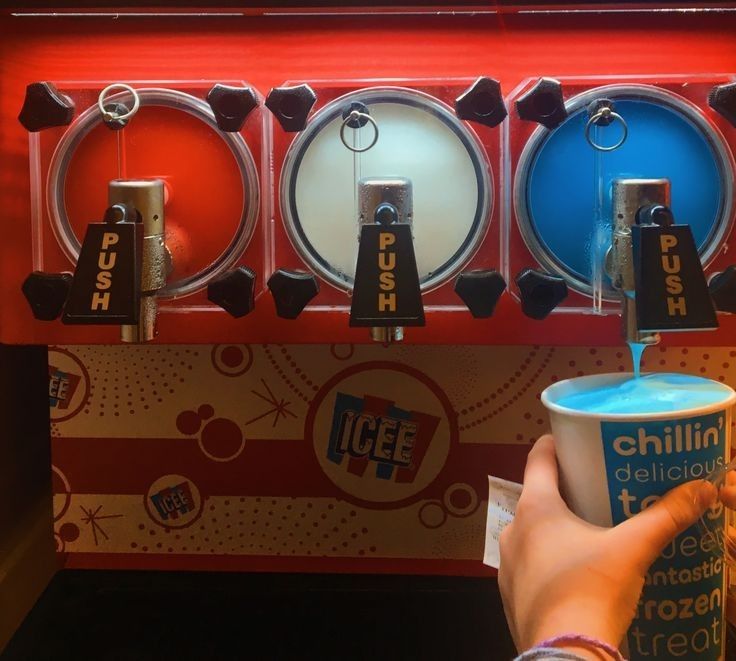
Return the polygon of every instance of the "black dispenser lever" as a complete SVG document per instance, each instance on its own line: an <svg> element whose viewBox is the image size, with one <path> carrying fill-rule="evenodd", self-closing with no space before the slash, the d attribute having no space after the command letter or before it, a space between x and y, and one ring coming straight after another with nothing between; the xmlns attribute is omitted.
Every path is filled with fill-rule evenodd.
<svg viewBox="0 0 736 661"><path fill-rule="evenodd" d="M672 224L672 217L668 207L643 208L638 215L638 224L632 228L633 252L636 277L636 291L637 313L639 330L650 331L663 331L701 329L714 329L718 327L715 310L690 227L685 224Z"/></svg>
<svg viewBox="0 0 736 661"><path fill-rule="evenodd" d="M412 234L412 196L411 181L401 178L381 179L369 178L358 181L358 191L360 210L360 225L359 246L350 316L350 326L370 327L374 340L385 342L403 339L403 326L424 326L425 320Z"/></svg>
<svg viewBox="0 0 736 661"><path fill-rule="evenodd" d="M150 341L155 337L158 308L157 293L166 286L166 279L172 269L171 258L165 244L164 206L165 198L164 182L159 179L119 179L109 182L108 200L110 205L105 214L104 222L89 224L81 250L62 321L68 324L121 324L121 339L125 342L139 342Z"/></svg>
<svg viewBox="0 0 736 661"><path fill-rule="evenodd" d="M105 214L105 222L88 224L62 320L65 324L106 324L117 325L138 324L140 296L142 239L143 235L139 212L132 206L119 204L109 207Z"/></svg>
<svg viewBox="0 0 736 661"><path fill-rule="evenodd" d="M714 307L690 226L686 224L676 224L669 205L670 185L668 180L621 179L613 182L614 216L614 240L611 258L614 284L624 293L624 315L626 336L629 341L642 341L640 336L663 331L679 331L717 328L718 324ZM626 225L630 228L631 266L626 265ZM656 336L650 335L643 340L648 344L656 340Z"/></svg>

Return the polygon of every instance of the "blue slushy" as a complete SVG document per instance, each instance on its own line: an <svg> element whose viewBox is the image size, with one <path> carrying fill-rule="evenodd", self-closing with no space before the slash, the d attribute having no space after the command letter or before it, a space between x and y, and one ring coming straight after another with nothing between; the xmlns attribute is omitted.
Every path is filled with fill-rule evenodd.
<svg viewBox="0 0 736 661"><path fill-rule="evenodd" d="M724 385L705 378L685 374L665 373L643 375L638 378L630 378L620 382L609 384L562 396L554 401L558 405L575 411L606 414L653 414L667 412L680 412L688 409L712 405L726 400L731 396L732 390Z"/></svg>

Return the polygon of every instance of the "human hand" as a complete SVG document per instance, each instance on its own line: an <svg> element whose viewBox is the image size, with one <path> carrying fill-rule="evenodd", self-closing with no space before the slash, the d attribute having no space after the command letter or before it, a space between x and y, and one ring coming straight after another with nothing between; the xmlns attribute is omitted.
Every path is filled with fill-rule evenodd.
<svg viewBox="0 0 736 661"><path fill-rule="evenodd" d="M731 510L736 509L736 471L730 470L726 474L719 491L719 497L725 506ZM731 562L736 558L736 529L731 522L733 512L726 512L726 533L724 537L724 557ZM727 591L726 610L726 619L731 626L736 626L736 594L730 586Z"/></svg>
<svg viewBox="0 0 736 661"><path fill-rule="evenodd" d="M603 528L585 522L570 511L559 494L558 473L553 437L546 434L536 442L528 457L524 478L524 485L514 519L501 534L499 584L505 612L514 641L519 650L525 650L548 638L567 633L583 634L618 647L633 618L647 570L669 541L698 520L707 507L714 504L718 495L716 487L707 481L688 482L673 489L652 505L630 519L612 528ZM575 653L595 659L601 658L576 647Z"/></svg>

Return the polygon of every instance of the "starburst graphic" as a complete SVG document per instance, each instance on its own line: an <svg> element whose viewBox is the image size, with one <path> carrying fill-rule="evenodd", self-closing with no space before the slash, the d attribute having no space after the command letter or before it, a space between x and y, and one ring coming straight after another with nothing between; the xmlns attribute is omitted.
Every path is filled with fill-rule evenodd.
<svg viewBox="0 0 736 661"><path fill-rule="evenodd" d="M109 537L98 521L106 519L121 518L123 514L111 515L101 515L99 514L102 509L102 504L96 510L86 509L82 506L79 507L85 515L82 520L86 525L91 525L95 544L95 546L99 546L98 536L98 532L105 540L109 540Z"/></svg>
<svg viewBox="0 0 736 661"><path fill-rule="evenodd" d="M267 385L264 379L260 380L268 395L261 393L256 390L250 391L255 395L269 404L272 408L248 421L245 424L246 426L273 414L273 420L272 427L276 426L283 415L284 420L288 417L297 418L297 415L288 409L292 402L282 399L278 399Z"/></svg>

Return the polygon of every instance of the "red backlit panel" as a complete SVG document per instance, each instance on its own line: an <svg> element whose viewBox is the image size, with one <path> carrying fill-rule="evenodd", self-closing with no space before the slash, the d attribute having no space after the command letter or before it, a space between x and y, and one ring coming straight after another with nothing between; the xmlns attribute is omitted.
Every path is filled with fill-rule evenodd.
<svg viewBox="0 0 736 661"><path fill-rule="evenodd" d="M521 241L512 201L516 163L535 124L522 124L514 106L524 86L544 75L564 80L646 81L666 87L674 80L704 88L684 93L722 133L729 150L733 149L733 127L707 107L705 86L730 83L736 66L733 13L585 12L541 14L523 12L475 15L278 15L128 16L35 17L7 14L0 19L3 95L0 99L0 195L4 219L0 272L0 338L3 342L83 344L119 342L119 329L109 326L65 326L59 321L35 320L20 287L32 270L72 271L74 253L55 229L49 209L49 174L55 150L71 127L55 128L30 136L17 120L27 84L48 80L76 101L76 121L93 103L104 85L123 82L140 89L157 87L184 93L203 102L214 83L252 87L261 103L238 133L253 160L257 182L244 185L225 135L181 109L144 106L121 135L97 125L73 152L62 191L71 234L79 237L87 223L100 220L106 205L106 182L115 177L162 177L167 184L167 245L174 261L169 283L182 283L204 272L233 246L246 207L257 199L255 224L227 258L223 273L241 266L254 271L255 311L236 319L207 298L206 280L190 290L161 292L157 342L368 342L367 330L348 327L349 293L316 272L320 293L295 320L279 318L266 283L277 268L314 272L314 265L295 248L284 221L282 178L288 150L303 134L285 133L262 103L272 88L306 82L318 95L306 121L306 132L330 103L357 90L397 87L430 96L452 113L457 97L481 75L499 81L510 117L494 128L458 119L480 149L492 199L483 236L450 277L424 292L426 327L407 329L406 341L420 343L619 343L619 323L617 314L593 315L590 299L577 292L541 322L523 315L513 280L521 268L547 268ZM490 319L474 319L453 290L456 273L479 268L497 270L509 284ZM728 315L720 315L721 329L714 333L677 335L678 343L724 345L734 323ZM730 265L726 232L710 273ZM437 190L455 185L452 174L437 179ZM582 87L567 85L566 100Z"/></svg>

